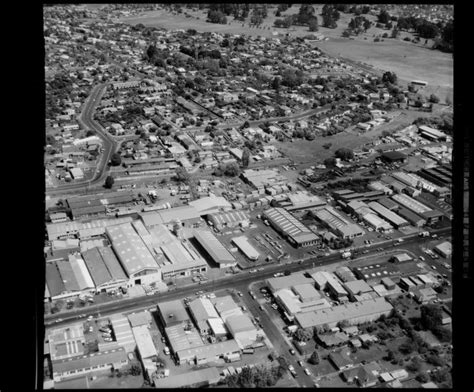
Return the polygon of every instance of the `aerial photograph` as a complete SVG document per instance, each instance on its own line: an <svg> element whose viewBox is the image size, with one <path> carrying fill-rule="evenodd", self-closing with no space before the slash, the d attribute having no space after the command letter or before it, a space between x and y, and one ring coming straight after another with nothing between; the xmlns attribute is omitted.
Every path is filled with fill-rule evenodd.
<svg viewBox="0 0 474 392"><path fill-rule="evenodd" d="M40 299L43 331L39 338L39 383L44 389L239 388L453 388L452 271L453 225L453 56L454 4L318 4L248 3L43 4L42 9L44 72L44 264Z"/></svg>

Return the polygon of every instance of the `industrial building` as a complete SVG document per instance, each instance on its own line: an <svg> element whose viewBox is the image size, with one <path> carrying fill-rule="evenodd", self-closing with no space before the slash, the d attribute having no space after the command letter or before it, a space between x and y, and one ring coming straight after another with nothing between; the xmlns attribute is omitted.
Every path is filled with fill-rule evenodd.
<svg viewBox="0 0 474 392"><path fill-rule="evenodd" d="M288 182L287 178L281 175L275 170L271 169L261 170L248 169L243 171L242 177L246 182L259 191L259 193L263 193L266 186L285 184Z"/></svg>
<svg viewBox="0 0 474 392"><path fill-rule="evenodd" d="M85 340L83 328L81 324L75 324L69 326L51 330L48 335L46 343L48 343L50 356L52 361L60 360L83 355L84 351Z"/></svg>
<svg viewBox="0 0 474 392"><path fill-rule="evenodd" d="M118 260L112 250L107 247L96 247L83 252L82 251L82 256L96 287L96 292L106 292L114 290L122 286L127 286L128 280Z"/></svg>
<svg viewBox="0 0 474 392"><path fill-rule="evenodd" d="M59 360L52 362L53 374L53 378L56 383L64 380L81 377L88 376L89 374L110 369L120 369L128 364L128 360L127 355L123 347L120 347L106 351L97 352L86 355Z"/></svg>
<svg viewBox="0 0 474 392"><path fill-rule="evenodd" d="M126 223L118 226L107 227L106 232L112 244L114 250L126 273L130 279L129 285L139 284L150 284L161 280L161 272L159 267L152 255L144 243L130 223Z"/></svg>
<svg viewBox="0 0 474 392"><path fill-rule="evenodd" d="M404 207L400 207L397 211L398 215L399 215L405 219L412 225L416 227L421 227L425 225L426 223L426 219L425 219L408 209Z"/></svg>
<svg viewBox="0 0 474 392"><path fill-rule="evenodd" d="M446 141L447 137L448 136L444 133L438 130L425 125L423 125L418 127L418 131L420 135L427 139L431 141L438 142Z"/></svg>
<svg viewBox="0 0 474 392"><path fill-rule="evenodd" d="M343 284L344 288L348 292L351 299L351 300L355 301L360 300L360 297L368 293L373 292L373 291L372 287L367 284L364 280L356 280L348 282L347 282Z"/></svg>
<svg viewBox="0 0 474 392"><path fill-rule="evenodd" d="M226 228L233 228L238 226L243 227L248 227L250 223L250 219L247 213L243 211L229 211L231 212L217 213L207 215L207 218L212 225L219 230L222 230Z"/></svg>
<svg viewBox="0 0 474 392"><path fill-rule="evenodd" d="M83 259L81 258L80 253L77 253L69 255L68 259L80 291L91 291L95 289L95 286L91 276L87 268Z"/></svg>
<svg viewBox="0 0 474 392"><path fill-rule="evenodd" d="M352 238L364 235L365 231L358 225L349 221L350 220L346 219L333 208L329 206L324 208L315 210L314 213L318 220L327 225L330 229L343 238Z"/></svg>
<svg viewBox="0 0 474 392"><path fill-rule="evenodd" d="M393 212L378 202L368 202L368 206L379 215L382 217L397 229L409 225L409 222Z"/></svg>
<svg viewBox="0 0 474 392"><path fill-rule="evenodd" d="M360 193L347 189L342 190L338 190L332 192L333 197L338 201L347 204L353 201L362 201L366 202L370 201L377 200L385 195L385 192L382 190L373 190L368 192Z"/></svg>
<svg viewBox="0 0 474 392"><path fill-rule="evenodd" d="M189 310L192 317L198 329L201 334L211 334L211 323L209 323L209 320L214 319L220 319L219 315L210 300L206 298L197 298L189 303Z"/></svg>
<svg viewBox="0 0 474 392"><path fill-rule="evenodd" d="M132 332L136 342L137 346L137 350L141 360L151 359L152 358L157 357L158 354L149 330L148 325L141 325L132 328Z"/></svg>
<svg viewBox="0 0 474 392"><path fill-rule="evenodd" d="M436 222L442 215L439 211L434 210L422 203L407 195L403 194L398 194L393 196L392 195L392 199L401 205L409 210L425 219L427 223Z"/></svg>
<svg viewBox="0 0 474 392"><path fill-rule="evenodd" d="M215 362L220 358L224 358L240 354L241 350L238 344L234 339L224 341L220 342L181 350L176 352L178 363L195 363L199 365Z"/></svg>
<svg viewBox="0 0 474 392"><path fill-rule="evenodd" d="M337 299L342 302L347 300L348 293L344 288L341 283L333 273L324 271L318 271L310 275L313 280L314 280L316 288L319 290L327 290Z"/></svg>
<svg viewBox="0 0 474 392"><path fill-rule="evenodd" d="M46 283L51 300L64 299L76 297L80 295L81 291L70 262L65 260L59 260L47 263L46 264Z"/></svg>
<svg viewBox="0 0 474 392"><path fill-rule="evenodd" d="M232 315L226 318L225 323L230 333L237 343L239 348L243 349L252 345L256 341L257 337L257 330L251 321L249 317L245 314L239 315Z"/></svg>
<svg viewBox="0 0 474 392"><path fill-rule="evenodd" d="M379 218L369 206L365 202L355 200L348 203L347 207L349 211L355 214L361 219L368 225L377 231L388 231L393 228L390 224L383 219Z"/></svg>
<svg viewBox="0 0 474 392"><path fill-rule="evenodd" d="M441 187L445 187L450 188L452 185L452 169L446 165L441 165L436 167L427 169L422 169L417 172L418 175L437 185Z"/></svg>
<svg viewBox="0 0 474 392"><path fill-rule="evenodd" d="M188 320L189 324L179 324L165 328L164 330L169 342L171 351L173 352L175 357L178 361L178 363L193 362L196 358L187 350L192 350L201 347L205 345L198 331L192 328L191 320Z"/></svg>
<svg viewBox="0 0 474 392"><path fill-rule="evenodd" d="M433 249L438 253L442 256L442 257L447 258L451 257L452 253L452 246L451 242L447 241L444 242L439 244Z"/></svg>
<svg viewBox="0 0 474 392"><path fill-rule="evenodd" d="M235 315L243 315L241 308L235 302L229 294L228 296L218 297L211 301L214 305L222 320L225 322L228 317Z"/></svg>
<svg viewBox="0 0 474 392"><path fill-rule="evenodd" d="M380 157L382 161L383 161L390 164L398 162L402 163L406 161L407 157L406 154L402 153L398 151L389 151L387 152L383 152Z"/></svg>
<svg viewBox="0 0 474 392"><path fill-rule="evenodd" d="M309 246L314 245L320 242L319 237L286 210L282 208L271 208L264 211L264 217L268 220L272 227L290 242L293 246L298 247Z"/></svg>
<svg viewBox="0 0 474 392"><path fill-rule="evenodd" d="M199 216L204 216L209 214L218 213L222 211L227 211L232 209L232 205L224 198L225 197L212 195L213 196L202 197L193 201L189 202L189 206L193 207L201 215Z"/></svg>
<svg viewBox="0 0 474 392"><path fill-rule="evenodd" d="M272 278L266 279L266 285L272 293L276 293L277 291L285 288L289 288L303 284L313 284L313 279L307 277L301 272L299 273L294 273L290 275L286 276Z"/></svg>
<svg viewBox="0 0 474 392"><path fill-rule="evenodd" d="M160 302L157 306L159 315L161 322L164 327L169 327L179 325L183 325L187 324L191 320L183 304L180 300L174 300L172 301L164 302Z"/></svg>
<svg viewBox="0 0 474 392"><path fill-rule="evenodd" d="M259 260L258 259L260 255L258 251L253 247L246 236L238 236L240 237L235 237L231 240L243 254L249 259L253 261Z"/></svg>
<svg viewBox="0 0 474 392"><path fill-rule="evenodd" d="M105 194L81 196L67 199L67 203L72 215L73 219L103 214L107 213L107 207L132 203L136 200L136 198L132 191L123 191L121 192L113 192Z"/></svg>
<svg viewBox="0 0 474 392"><path fill-rule="evenodd" d="M297 314L295 317L297 324L302 328L312 328L326 324L331 328L335 327L340 322L346 320L349 324L354 325L377 320L382 315L389 316L393 308L391 304L386 301L385 298L380 297L375 299L358 302L353 302L325 309L305 313Z"/></svg>
<svg viewBox="0 0 474 392"><path fill-rule="evenodd" d="M115 314L110 317L110 323L112 327L114 334L116 340L118 345L123 347L127 353L135 351L137 346L130 324L128 318L121 314Z"/></svg>
<svg viewBox="0 0 474 392"><path fill-rule="evenodd" d="M343 282L348 282L352 281L357 280L357 279L350 269L348 267L344 266L343 267L339 267L335 272L335 275Z"/></svg>
<svg viewBox="0 0 474 392"><path fill-rule="evenodd" d="M284 207L289 211L293 211L318 207L323 207L326 203L326 201L315 195L309 194L306 192L300 191L288 194L288 199L292 206Z"/></svg>
<svg viewBox="0 0 474 392"><path fill-rule="evenodd" d="M290 321L293 321L295 315L298 314L331 307L330 302L325 298L321 298L321 294L317 297L313 295L313 299L308 299L302 300L301 295L296 294L295 285L291 290L287 288L281 289L274 293L275 299L279 306L283 309L285 317Z"/></svg>
<svg viewBox="0 0 474 392"><path fill-rule="evenodd" d="M139 215L144 224L148 229L158 225L162 225L173 226L178 220L184 228L198 228L204 225L204 222L198 210L192 206L188 205L155 211L140 213Z"/></svg>
<svg viewBox="0 0 474 392"><path fill-rule="evenodd" d="M210 231L194 231L194 237L205 253L213 261L221 268L234 267L237 263L234 257Z"/></svg>

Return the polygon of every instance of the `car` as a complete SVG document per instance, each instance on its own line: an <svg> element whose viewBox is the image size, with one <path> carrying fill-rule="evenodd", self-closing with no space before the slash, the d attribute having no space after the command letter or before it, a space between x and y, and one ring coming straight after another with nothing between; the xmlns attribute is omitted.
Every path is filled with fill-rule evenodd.
<svg viewBox="0 0 474 392"><path fill-rule="evenodd" d="M241 306L242 311L246 311L246 307L245 306Z"/></svg>
<svg viewBox="0 0 474 392"><path fill-rule="evenodd" d="M165 337L162 336L161 338L161 342L164 343L166 342Z"/></svg>
<svg viewBox="0 0 474 392"><path fill-rule="evenodd" d="M261 311L264 311L264 309L262 305L260 305L259 308Z"/></svg>
<svg viewBox="0 0 474 392"><path fill-rule="evenodd" d="M258 268L258 271L263 271L264 269L265 268L262 267Z"/></svg>
<svg viewBox="0 0 474 392"><path fill-rule="evenodd" d="M435 270L437 269L436 266L432 265L432 269Z"/></svg>
<svg viewBox="0 0 474 392"><path fill-rule="evenodd" d="M293 365L290 364L288 367L288 368L290 371L294 371L295 370L293 366ZM295 350L290 350L290 352L293 351Z"/></svg>
<svg viewBox="0 0 474 392"><path fill-rule="evenodd" d="M309 376L311 374L309 370L306 368L304 370L305 374Z"/></svg>
<svg viewBox="0 0 474 392"><path fill-rule="evenodd" d="M419 256L419 258L421 261L425 261L425 258L423 256Z"/></svg>
<svg viewBox="0 0 474 392"><path fill-rule="evenodd" d="M90 321L93 319L93 316L91 315L87 317L87 320Z"/></svg>
<svg viewBox="0 0 474 392"><path fill-rule="evenodd" d="M238 296L241 297L243 296L242 292L238 291L240 292L237 292Z"/></svg>
<svg viewBox="0 0 474 392"><path fill-rule="evenodd" d="M300 360L297 361L300 366L303 367L303 362Z"/></svg>

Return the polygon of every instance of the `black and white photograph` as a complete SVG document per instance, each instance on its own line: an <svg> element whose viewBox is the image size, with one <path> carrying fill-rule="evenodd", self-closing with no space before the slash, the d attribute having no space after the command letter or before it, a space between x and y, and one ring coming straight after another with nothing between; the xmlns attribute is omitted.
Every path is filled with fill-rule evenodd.
<svg viewBox="0 0 474 392"><path fill-rule="evenodd" d="M38 280L41 294L37 344L38 366L37 383L39 389L310 388L454 388L456 345L463 345L453 308L469 313L473 307L456 287L457 278L468 279L468 166L469 144L463 144L463 130L454 116L457 101L454 92L454 4L428 4L112 3L104 4L42 4L44 86L44 233L43 268ZM470 47L467 36L462 51Z"/></svg>

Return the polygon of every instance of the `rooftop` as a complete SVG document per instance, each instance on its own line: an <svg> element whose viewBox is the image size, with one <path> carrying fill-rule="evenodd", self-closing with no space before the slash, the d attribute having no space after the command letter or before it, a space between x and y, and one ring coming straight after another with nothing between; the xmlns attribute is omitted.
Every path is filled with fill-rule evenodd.
<svg viewBox="0 0 474 392"><path fill-rule="evenodd" d="M187 321L189 318L188 314L181 300L172 300L174 301L162 302L158 303L158 308L162 316L166 326Z"/></svg>
<svg viewBox="0 0 474 392"><path fill-rule="evenodd" d="M195 238L204 249L212 258L215 262L219 264L224 263L235 262L235 258L210 231L206 230L207 231L202 230L202 231L195 230Z"/></svg>

